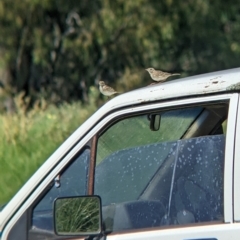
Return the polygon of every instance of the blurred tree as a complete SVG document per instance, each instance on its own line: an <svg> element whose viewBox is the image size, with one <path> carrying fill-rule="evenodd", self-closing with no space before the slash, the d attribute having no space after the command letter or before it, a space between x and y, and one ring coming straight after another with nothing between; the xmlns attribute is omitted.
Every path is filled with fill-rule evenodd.
<svg viewBox="0 0 240 240"><path fill-rule="evenodd" d="M150 66L167 71L181 72L183 76L235 67L239 66L240 58L240 5L232 0L225 2L218 0L213 1L191 0L180 1L174 0L165 0L161 1L149 0L128 1L120 0L111 1L107 0L82 1L68 0L0 0L0 80L6 92L1 97L8 100L11 95L24 91L26 96L31 96L33 100L42 97L53 103L59 103L76 99L88 102L88 93L90 86L96 85L100 78L112 86L124 91L147 84L151 81L144 69Z"/></svg>

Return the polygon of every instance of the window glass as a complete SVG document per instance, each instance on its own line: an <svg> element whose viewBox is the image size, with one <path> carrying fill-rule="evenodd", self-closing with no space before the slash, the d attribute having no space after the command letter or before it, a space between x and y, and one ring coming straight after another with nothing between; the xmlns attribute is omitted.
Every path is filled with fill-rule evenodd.
<svg viewBox="0 0 240 240"><path fill-rule="evenodd" d="M119 231L144 228L212 221L223 219L223 174L225 139L222 124L227 118L228 104L223 103L207 106L189 107L160 112L160 124L159 130L151 131L151 118L149 113L130 117L120 120L101 133L98 140L97 153L97 164L95 172L95 194L101 195L103 206L103 215L106 231Z"/></svg>
<svg viewBox="0 0 240 240"><path fill-rule="evenodd" d="M200 107L194 107L196 108L183 109L179 110L169 111L161 113L161 126L159 131L150 131L150 123L151 113L135 117L127 118L115 124L109 129L101 136L101 140L98 144L97 163L98 163L107 156L116 151L120 149L154 143L175 140L180 139L195 119L200 113L203 109Z"/></svg>
<svg viewBox="0 0 240 240"><path fill-rule="evenodd" d="M53 231L53 203L56 198L59 197L76 196L85 195L87 191L88 167L89 167L90 151L89 149L85 149L67 168L54 179L51 185L49 190L36 205L33 210L32 217L32 230L39 230L39 229L47 231Z"/></svg>

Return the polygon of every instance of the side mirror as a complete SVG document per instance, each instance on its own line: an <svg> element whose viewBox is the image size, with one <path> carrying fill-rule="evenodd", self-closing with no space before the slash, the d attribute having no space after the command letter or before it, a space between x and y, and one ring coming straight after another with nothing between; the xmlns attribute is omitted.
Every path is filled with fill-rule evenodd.
<svg viewBox="0 0 240 240"><path fill-rule="evenodd" d="M102 227L101 204L101 200L99 196L82 196L78 197L69 197L57 198L54 203L54 223L55 231L57 235L78 235L82 236L89 235L87 236L93 235L97 235L101 233Z"/></svg>

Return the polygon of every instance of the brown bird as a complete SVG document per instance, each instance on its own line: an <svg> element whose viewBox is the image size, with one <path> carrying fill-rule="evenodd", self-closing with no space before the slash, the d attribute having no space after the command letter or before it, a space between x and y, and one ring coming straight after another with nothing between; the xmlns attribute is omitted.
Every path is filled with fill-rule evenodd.
<svg viewBox="0 0 240 240"><path fill-rule="evenodd" d="M106 85L104 81L99 81L99 89L102 94L109 97L110 96L114 94L119 93L116 91L111 87Z"/></svg>
<svg viewBox="0 0 240 240"><path fill-rule="evenodd" d="M153 68L148 68L144 70L148 71L151 77L154 81L160 82L164 82L167 78L171 76L180 75L179 73L173 73L173 74L161 71L162 70L156 70Z"/></svg>

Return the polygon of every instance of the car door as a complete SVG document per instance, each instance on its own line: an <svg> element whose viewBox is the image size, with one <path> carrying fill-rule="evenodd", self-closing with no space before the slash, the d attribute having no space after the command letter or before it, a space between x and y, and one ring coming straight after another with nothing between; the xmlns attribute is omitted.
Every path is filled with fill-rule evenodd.
<svg viewBox="0 0 240 240"><path fill-rule="evenodd" d="M215 239L229 239L230 234L233 239L238 239L237 229L233 230L232 187L234 136L235 134L238 94L189 99L161 104L157 104L133 108L128 113L124 110L124 116L116 117L104 126L97 135L96 164L94 186L94 193L102 197L104 230L108 239ZM157 115L159 123L153 122ZM159 128L151 129L155 123Z"/></svg>
<svg viewBox="0 0 240 240"><path fill-rule="evenodd" d="M18 212L11 220L4 232L3 238L14 239L18 236L25 236L29 239L64 238L54 233L53 218L53 203L55 198L98 194L102 200L103 226L103 235L108 239L225 239L231 229L233 220L232 198L233 144L236 120L236 114L238 94L224 94L218 95L152 103L126 108L110 113L97 124L92 129L59 163L49 174L21 207ZM84 237L74 235L70 239L80 239Z"/></svg>

